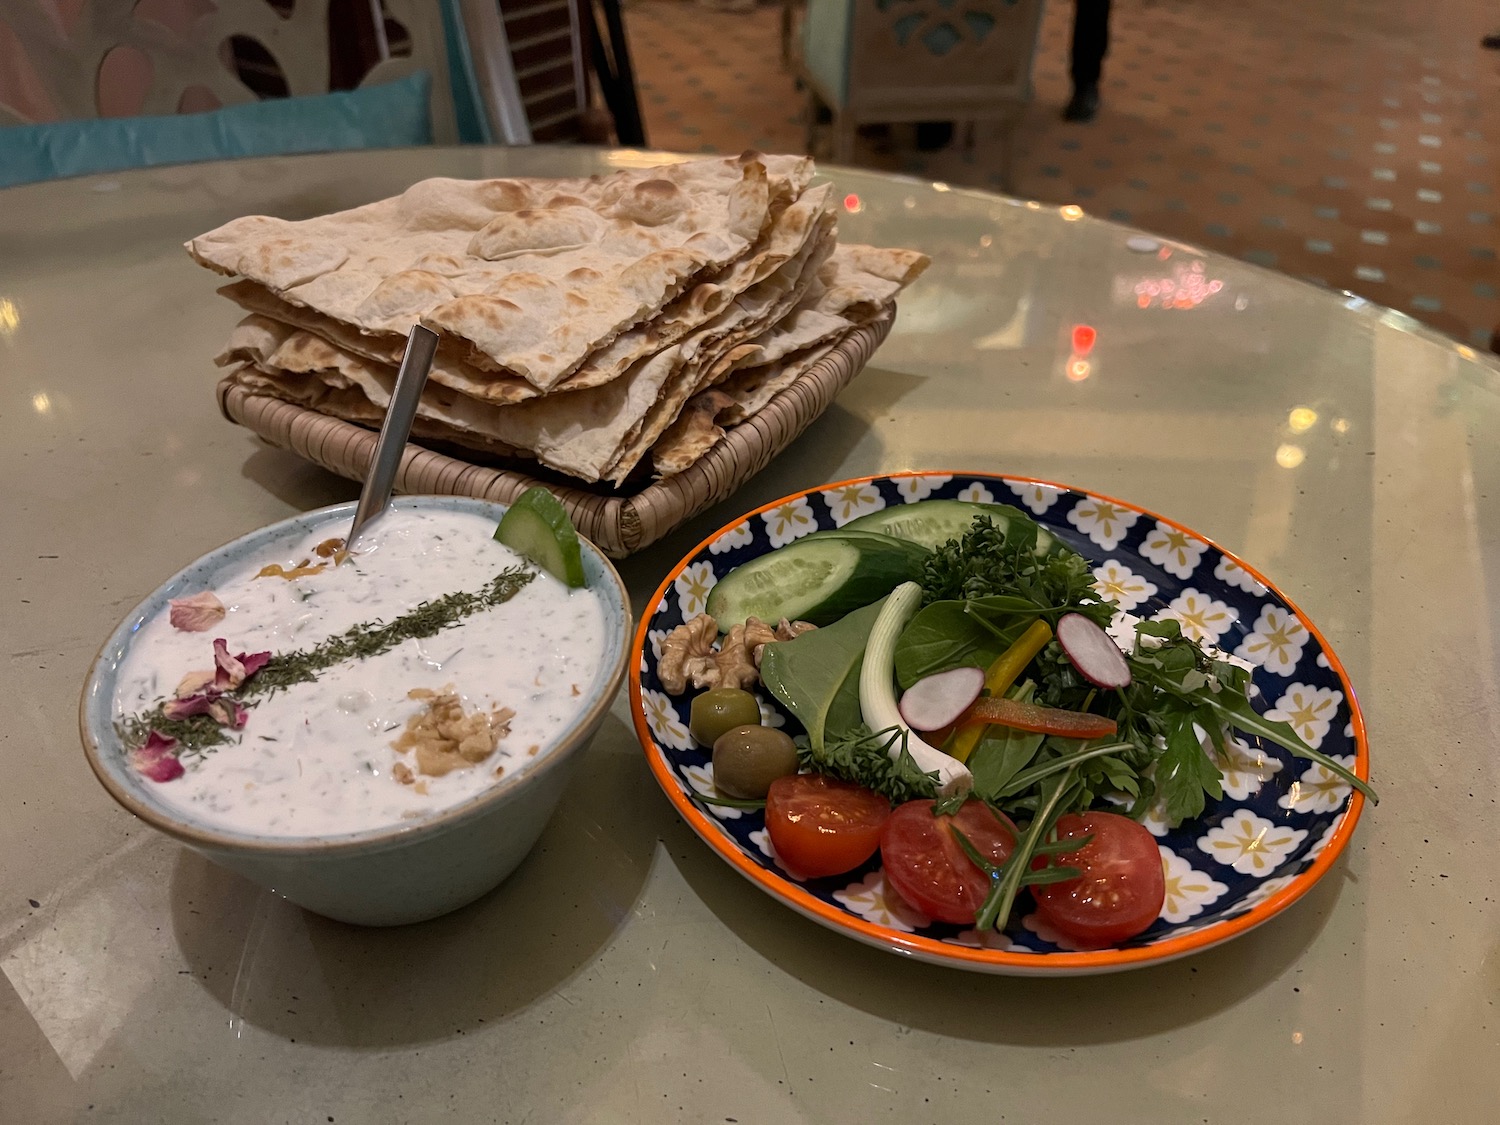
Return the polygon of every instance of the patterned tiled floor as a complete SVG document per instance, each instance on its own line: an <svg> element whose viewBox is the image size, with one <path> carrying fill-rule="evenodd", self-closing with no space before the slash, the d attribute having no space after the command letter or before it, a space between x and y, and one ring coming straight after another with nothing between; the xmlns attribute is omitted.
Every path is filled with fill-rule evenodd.
<svg viewBox="0 0 1500 1125"><path fill-rule="evenodd" d="M1186 0L1115 0L1100 116L1090 125L1065 125L1057 116L1068 95L1067 56L1072 5L1054 0L1043 19L1035 70L1036 99L1018 132L1014 194L1056 203L1077 202L1088 211L1356 293L1409 313L1463 341L1484 345L1500 322L1500 53L1479 48L1479 37L1500 27L1500 5L1483 0L1246 0L1233 4ZM714 12L687 0L628 0L627 19L651 145L685 151L802 150L802 99L780 64L778 7L764 6L746 13ZM864 145L860 162L978 186L999 187L998 147L982 135L974 149L918 154L900 131L881 151Z"/></svg>

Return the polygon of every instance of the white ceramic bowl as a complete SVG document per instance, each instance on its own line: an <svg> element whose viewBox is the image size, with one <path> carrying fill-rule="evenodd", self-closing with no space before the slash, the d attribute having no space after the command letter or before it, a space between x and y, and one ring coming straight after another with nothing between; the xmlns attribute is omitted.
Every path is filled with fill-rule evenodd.
<svg viewBox="0 0 1500 1125"><path fill-rule="evenodd" d="M138 817L225 867L314 912L346 922L369 925L398 925L436 917L473 901L498 885L516 868L538 838L556 806L574 766L606 715L625 674L631 629L628 595L614 567L590 542L582 542L586 579L603 603L607 638L597 674L577 701L577 714L527 768L445 812L410 824L336 836L286 838L231 832L190 821L154 797L153 784L132 768L115 729L115 681L138 626L165 610L169 599L214 585L217 576L283 540L295 543L325 524L333 535L347 527L355 506L348 503L306 513L251 532L187 566L132 610L105 643L90 669L79 708L83 748L97 777L115 800ZM469 497L399 497L396 507L434 507L478 513L499 520L506 506Z"/></svg>

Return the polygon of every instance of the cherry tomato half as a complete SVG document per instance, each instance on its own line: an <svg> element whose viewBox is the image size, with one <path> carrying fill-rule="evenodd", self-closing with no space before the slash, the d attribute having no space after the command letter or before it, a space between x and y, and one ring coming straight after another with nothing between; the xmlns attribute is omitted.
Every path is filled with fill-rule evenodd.
<svg viewBox="0 0 1500 1125"><path fill-rule="evenodd" d="M873 854L880 840L882 827L891 812L890 802L884 797L860 785L816 774L784 776L772 782L767 796L766 823L775 852L785 868L804 879L844 873L864 863Z"/></svg>
<svg viewBox="0 0 1500 1125"><path fill-rule="evenodd" d="M954 816L933 816L933 800L918 800L905 803L895 810L886 822L880 841L886 883L914 908L933 919L958 924L973 923L990 889L990 878L972 862L952 832L958 828L979 853L999 867L1012 855L1017 838L1016 826L979 800L966 801Z"/></svg>
<svg viewBox="0 0 1500 1125"><path fill-rule="evenodd" d="M1130 818L1107 812L1093 811L1082 814L1068 814L1057 820L1058 839L1078 839L1091 834L1093 838L1076 851L1058 854L1052 862L1081 870L1078 879L1031 887L1039 916L1056 931L1081 946L1096 948L1117 944L1146 930L1158 917L1165 899L1165 878L1157 842L1145 828Z"/></svg>

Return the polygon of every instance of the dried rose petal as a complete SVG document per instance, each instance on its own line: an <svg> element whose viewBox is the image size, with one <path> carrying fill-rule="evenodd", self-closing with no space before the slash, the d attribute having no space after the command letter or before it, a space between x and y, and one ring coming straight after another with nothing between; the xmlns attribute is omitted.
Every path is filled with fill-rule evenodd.
<svg viewBox="0 0 1500 1125"><path fill-rule="evenodd" d="M201 714L208 714L218 697L218 692L207 692L170 700L163 707L163 713L167 719L177 721Z"/></svg>
<svg viewBox="0 0 1500 1125"><path fill-rule="evenodd" d="M215 663L218 670L214 685L220 690L238 688L245 678L245 669L243 663L235 657L230 655L227 648L227 641L223 638L218 638L213 641Z"/></svg>
<svg viewBox="0 0 1500 1125"><path fill-rule="evenodd" d="M201 671L189 672L180 682L173 694L178 698L185 698L199 694L209 688L215 683L216 671Z"/></svg>
<svg viewBox="0 0 1500 1125"><path fill-rule="evenodd" d="M180 631L200 632L209 630L226 616L226 609L219 599L210 591L203 591L188 597L170 600L169 620L172 626Z"/></svg>
<svg viewBox="0 0 1500 1125"><path fill-rule="evenodd" d="M260 669L271 658L269 652L251 654L241 653L236 656L231 656L228 651L226 642L222 637L213 641L215 661L218 670L214 682L214 688L220 692L234 690L241 686L246 679Z"/></svg>
<svg viewBox="0 0 1500 1125"><path fill-rule="evenodd" d="M144 776L156 782L166 782L182 776L185 771L179 760L172 752L177 747L177 740L151 730L144 745L133 752L132 757L136 769Z"/></svg>
<svg viewBox="0 0 1500 1125"><path fill-rule="evenodd" d="M232 699L220 697L213 700L205 710L218 724L238 730L244 726L248 716L247 710Z"/></svg>

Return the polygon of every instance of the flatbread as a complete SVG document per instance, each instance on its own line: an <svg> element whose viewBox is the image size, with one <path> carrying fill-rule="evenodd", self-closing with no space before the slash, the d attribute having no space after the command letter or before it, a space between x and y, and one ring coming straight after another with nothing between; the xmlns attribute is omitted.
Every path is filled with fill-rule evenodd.
<svg viewBox="0 0 1500 1125"><path fill-rule="evenodd" d="M417 418L433 425L438 436L466 445L479 438L487 449L497 445L526 451L546 465L589 481L599 480L608 471L624 477L676 415L683 401L696 389L705 366L744 339L761 333L805 293L832 248L832 212L821 211L801 249L768 276L748 288L726 309L693 334L634 364L624 375L598 387L548 395L523 402L498 406L428 384L419 403ZM329 382L357 385L374 408L385 409L394 385L395 369L347 353L312 334L252 315L235 330L228 355L251 358L263 387L282 373L292 376L325 375ZM342 401L329 399L313 408L359 421L334 409ZM301 387L301 381L293 377L288 386Z"/></svg>
<svg viewBox="0 0 1500 1125"><path fill-rule="evenodd" d="M658 351L726 309L744 290L766 278L800 250L829 211L830 185L821 185L779 207L771 225L746 256L689 289L665 307L653 321L624 332L559 383L550 393L596 387L625 373L633 363ZM367 335L314 311L286 302L258 283L243 279L218 291L255 315L304 329L353 356L392 366L398 365L405 338ZM524 379L482 371L439 350L430 373L431 382L485 401L501 404L525 401L544 393ZM267 338L260 332L245 332L217 358L220 366L248 362L266 366ZM291 370L314 370L302 365Z"/></svg>
<svg viewBox="0 0 1500 1125"><path fill-rule="evenodd" d="M711 387L694 395L651 449L652 465L660 478L684 470L723 437L726 428L742 423L760 411L780 392L832 351L855 328L893 315L894 297L905 282L900 278L918 275L928 262L913 260L909 251L889 251L859 246L838 246L820 273L820 288L749 347L722 362ZM888 303L877 303L883 295Z"/></svg>
<svg viewBox="0 0 1500 1125"><path fill-rule="evenodd" d="M243 280L221 287L218 291L255 317L261 317L316 336L347 355L396 369L405 347L405 337L389 335L368 335L308 308L288 303L255 281ZM481 371L438 350L430 374L431 383L462 392L483 395L489 401L498 403L517 402L540 396L543 392L519 376L503 376ZM216 359L218 366L263 361L264 337L249 333L236 335ZM242 327L250 318L241 321Z"/></svg>
<svg viewBox="0 0 1500 1125"><path fill-rule="evenodd" d="M724 436L727 428L741 423L757 413L779 393L832 351L854 327L846 324L842 336L785 357L773 363L745 367L725 383L700 392L687 401L677 419L661 435L650 451L653 467L659 479L682 471L701 457Z"/></svg>
<svg viewBox="0 0 1500 1125"><path fill-rule="evenodd" d="M773 176L779 196L794 199L811 176L809 160L747 153L739 158L705 160L571 181L433 179L419 183L400 195L345 212L294 222L259 215L238 219L187 243L189 253L204 266L258 282L281 299L367 333L405 336L418 320L454 338L466 363L549 390L622 332L651 318L704 268L721 268L741 257L772 220Z"/></svg>
<svg viewBox="0 0 1500 1125"><path fill-rule="evenodd" d="M685 361L678 367L604 473L604 478L617 485L623 482L681 410L688 398L712 383L713 373L726 358L730 361L754 348L749 342L779 320L803 299L834 247L834 224L831 214L821 217L819 232L807 246L770 277L747 290L720 319L688 337L683 345Z"/></svg>

